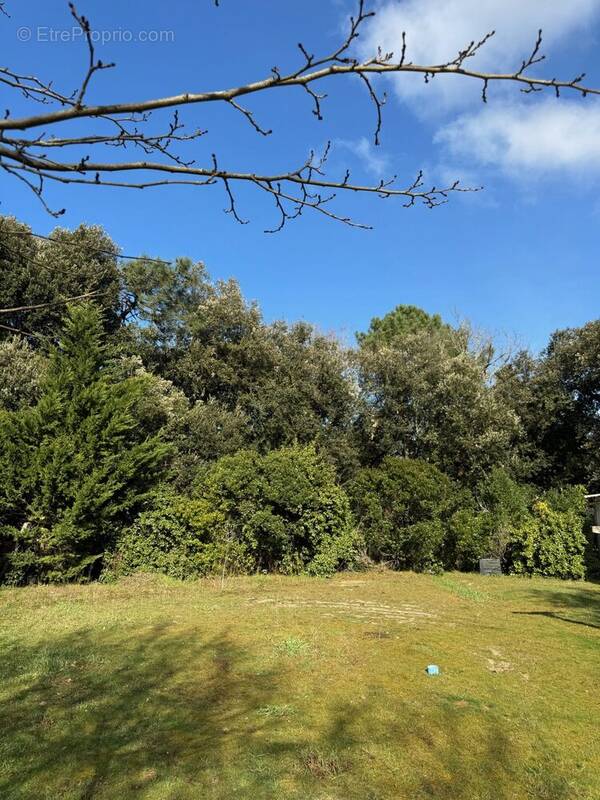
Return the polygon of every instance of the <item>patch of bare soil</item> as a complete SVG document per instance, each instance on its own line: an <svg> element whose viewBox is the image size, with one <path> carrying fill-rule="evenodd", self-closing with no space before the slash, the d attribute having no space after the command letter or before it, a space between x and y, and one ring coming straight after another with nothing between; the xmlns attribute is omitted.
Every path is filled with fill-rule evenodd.
<svg viewBox="0 0 600 800"><path fill-rule="evenodd" d="M489 651L493 657L486 659L487 663L487 668L490 672L497 673L501 673L508 672L513 670L513 665L510 661L506 660L501 651L490 646Z"/></svg>
<svg viewBox="0 0 600 800"><path fill-rule="evenodd" d="M309 609L317 612L324 616L343 616L375 624L383 619L400 623L413 623L432 619L437 615L425 611L413 604L402 604L397 607L365 600L341 601L270 597L268 598L251 598L249 602L254 605L271 605L277 608L304 609Z"/></svg>

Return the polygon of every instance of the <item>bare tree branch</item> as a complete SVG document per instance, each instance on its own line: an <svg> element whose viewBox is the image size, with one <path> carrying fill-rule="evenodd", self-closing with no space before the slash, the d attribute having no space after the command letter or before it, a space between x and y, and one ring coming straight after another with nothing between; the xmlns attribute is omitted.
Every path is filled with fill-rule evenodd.
<svg viewBox="0 0 600 800"><path fill-rule="evenodd" d="M403 197L406 207L421 202L431 208L445 202L453 192L478 190L463 188L457 181L448 186L424 188L421 172L415 182L397 187L395 178L370 185L351 182L348 170L341 179L328 178L323 172L329 147L318 165L312 157L299 169L272 174L258 174L252 170L222 169L213 155L212 164L202 167L176 153L176 146L207 134L203 129L185 135L179 116L180 110L193 105L224 103L240 113L256 132L267 137L272 131L257 121L252 110L241 104L241 98L297 87L305 91L312 102L312 113L321 121L326 94L317 90L322 81L356 74L364 85L375 111L374 143L380 144L385 96L377 94L374 78L400 74L421 75L426 82L441 74L480 82L483 102L487 102L490 83L511 83L528 93L551 89L558 97L563 89L583 95L600 95L600 89L583 85L584 74L569 80L533 76L530 70L544 60L540 30L530 55L512 72L484 72L469 68L470 61L487 43L495 31L467 44L450 62L418 65L407 60L407 36L402 35L399 57L379 49L371 58L360 62L353 54L353 46L374 11L365 8L365 0L357 0L357 13L350 18L348 33L339 46L327 55L317 56L299 42L300 64L288 74L274 66L265 78L235 87L118 103L86 105L87 90L96 72L115 66L96 59L90 22L69 3L71 13L85 35L88 52L87 69L80 87L71 94L61 94L50 82L16 73L7 67L0 68L0 85L53 108L14 119L8 111L0 123L0 169L24 182L51 214L58 215L63 211L50 209L43 196L47 181L140 189L168 185L210 186L220 182L229 201L226 210L241 225L247 222L238 211L233 186L245 183L259 189L274 200L280 223L270 230L276 230L308 209L343 223L367 227L326 207L340 193L372 194L382 198ZM95 157L102 147L137 148L153 158L113 161ZM47 136L47 131L74 121L88 122L93 129L73 136ZM150 113L172 108L173 118L167 130L156 134L149 129ZM69 148L88 148L90 152L75 159L67 156ZM40 136L12 135L27 132L42 128ZM118 177L133 173L144 174L140 180ZM113 131L99 132L97 125L112 125ZM51 158L47 151L58 154Z"/></svg>
<svg viewBox="0 0 600 800"><path fill-rule="evenodd" d="M17 153L0 145L0 167L17 175L26 182L41 200L44 182L48 180L66 184L85 184L140 189L169 185L182 185L205 186L221 181L231 202L232 198L231 181L248 183L272 195L278 194L281 200L322 212L326 217L350 224L350 218L340 216L322 208L327 201L318 190L344 190L358 193L375 194L381 198L404 197L409 207L419 201L432 208L445 202L449 193L454 192L479 191L460 187L458 181L448 187L424 189L420 172L419 180L404 188L394 186L393 179L373 185L351 183L346 177L342 180L329 180L314 176L323 172L310 159L301 168L288 172L273 174L242 173L219 168L214 157L210 168L168 163L144 161L125 163L118 163L81 161L72 163L60 163L31 157L22 152ZM164 173L197 177L171 178L139 182L108 180L102 177L105 173L133 172ZM286 183L300 188L300 195L290 196L282 187ZM247 222L238 215L234 202L227 210L240 224ZM286 219L296 218L299 214L289 214ZM57 217L63 211L50 211ZM368 228L370 226L354 223L358 227ZM8 166L7 159L16 162ZM85 177L89 173L93 173L93 177ZM35 178L39 180L39 184L34 183Z"/></svg>
<svg viewBox="0 0 600 800"><path fill-rule="evenodd" d="M30 332L11 326L4 324L0 324L0 329L5 330L11 333L23 335L32 338L42 338L38 334L34 334Z"/></svg>
<svg viewBox="0 0 600 800"><path fill-rule="evenodd" d="M69 2L69 6L72 16L78 24L85 35L88 48L89 58L89 64L88 69L75 100L75 108L82 108L85 94L91 79L97 71L114 67L115 63L110 63L106 64L99 60L95 61L95 52L89 20L84 15L79 15L73 2Z"/></svg>
<svg viewBox="0 0 600 800"><path fill-rule="evenodd" d="M42 103L47 103L51 101L55 101L62 105L72 105L71 99L64 96L60 93L53 90L51 83L44 83L34 76L21 75L13 71L6 67L0 67L0 84L6 85L10 88L19 90L26 99L35 100Z"/></svg>

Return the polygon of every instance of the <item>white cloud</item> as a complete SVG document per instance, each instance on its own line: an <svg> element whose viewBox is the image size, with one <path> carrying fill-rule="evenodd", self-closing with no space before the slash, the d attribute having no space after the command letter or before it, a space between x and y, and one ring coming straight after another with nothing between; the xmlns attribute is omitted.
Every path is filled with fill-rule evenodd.
<svg viewBox="0 0 600 800"><path fill-rule="evenodd" d="M365 170L376 177L381 178L389 169L389 157L365 137L361 137L356 140L337 140L336 144L348 150L358 159Z"/></svg>
<svg viewBox="0 0 600 800"><path fill-rule="evenodd" d="M442 151L433 158L438 161L437 171L478 174L491 168L517 179L524 174L528 180L534 175L600 176L600 104L575 98L522 96L509 84L494 84L488 88L488 105L481 104L481 83L456 75L438 76L425 85L422 75L405 74L391 77L396 95L422 117L437 120L438 130L433 140ZM513 71L529 56L540 27L544 34L542 52L552 56L563 45L571 45L572 63L569 73L576 74L583 65L578 63L572 43L577 35L589 37L590 26L600 18L600 0L379 0L376 16L364 31L360 44L360 57L370 58L380 45L385 52L394 51L398 57L402 44L402 32L406 32L408 61L423 64L445 63L473 40L477 41L494 29L496 33L468 64L484 71ZM551 77L559 70L542 64L532 70Z"/></svg>
<svg viewBox="0 0 600 800"><path fill-rule="evenodd" d="M374 19L364 31L360 49L362 57L374 56L378 45L384 50L400 53L402 31L407 33L407 59L416 63L442 63L451 59L473 40L477 41L492 29L497 33L471 61L472 65L482 69L514 69L531 52L539 27L544 30L544 51L551 50L553 45L587 26L600 11L600 0L402 0L398 2L382 1ZM419 75L404 74L393 77L395 88L401 98L411 102L419 112L428 114L435 110L442 111L461 106L480 97L481 85L457 76L438 76L427 86Z"/></svg>
<svg viewBox="0 0 600 800"><path fill-rule="evenodd" d="M550 98L538 103L512 105L500 104L484 106L476 113L463 115L440 129L435 137L435 142L442 145L450 156L469 166L479 164L498 169L513 177L529 176L533 173L551 175L569 172L578 175L600 173L600 106L583 100L578 102Z"/></svg>

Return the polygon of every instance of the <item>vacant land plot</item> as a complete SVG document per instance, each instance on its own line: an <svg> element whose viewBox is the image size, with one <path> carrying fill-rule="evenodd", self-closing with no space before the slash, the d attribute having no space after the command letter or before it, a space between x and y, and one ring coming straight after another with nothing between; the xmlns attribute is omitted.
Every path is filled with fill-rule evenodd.
<svg viewBox="0 0 600 800"><path fill-rule="evenodd" d="M128 800L223 800L233 798L354 799L517 800L531 798L598 800L600 791L600 585L501 577L364 573L324 580L263 577L183 584L142 576L110 586L46 587L0 591L0 797L4 800ZM439 664L441 675L431 678L423 671L429 663Z"/></svg>

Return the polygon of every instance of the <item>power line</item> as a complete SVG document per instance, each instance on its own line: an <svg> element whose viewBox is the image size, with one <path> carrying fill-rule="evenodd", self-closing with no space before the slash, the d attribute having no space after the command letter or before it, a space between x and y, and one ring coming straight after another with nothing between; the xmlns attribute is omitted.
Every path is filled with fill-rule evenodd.
<svg viewBox="0 0 600 800"><path fill-rule="evenodd" d="M0 248L7 250L11 253L13 257L17 258L21 258L22 254L17 250L6 243L6 241L0 241ZM34 259L26 258L27 264L30 266L35 266L43 270L47 268L47 265L39 261ZM101 273L96 275L96 278L100 278L107 275L107 271L106 269ZM24 234L27 232L23 232Z"/></svg>
<svg viewBox="0 0 600 800"><path fill-rule="evenodd" d="M119 254L107 249L97 248L88 248L94 253L107 255L124 260L144 260L149 262L162 264L171 265L172 261L161 259L152 258L140 255L135 255ZM40 234L29 230L20 230L18 231L12 230L8 233L15 236L28 236L60 245L65 244L69 246L78 246L77 242L67 241L58 241L49 236Z"/></svg>

